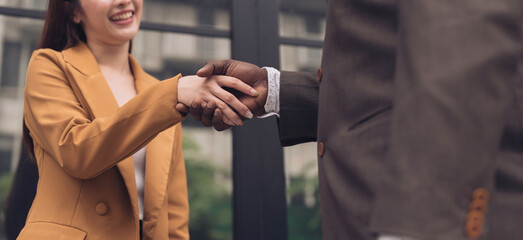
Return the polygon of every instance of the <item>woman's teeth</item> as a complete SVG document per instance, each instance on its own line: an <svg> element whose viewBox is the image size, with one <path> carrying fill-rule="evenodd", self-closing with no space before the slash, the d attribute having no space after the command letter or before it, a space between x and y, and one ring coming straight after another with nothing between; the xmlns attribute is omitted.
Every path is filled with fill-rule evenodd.
<svg viewBox="0 0 523 240"><path fill-rule="evenodd" d="M111 17L110 20L115 21L119 21L126 20L132 17L133 15L133 13L132 12L129 12L121 14Z"/></svg>

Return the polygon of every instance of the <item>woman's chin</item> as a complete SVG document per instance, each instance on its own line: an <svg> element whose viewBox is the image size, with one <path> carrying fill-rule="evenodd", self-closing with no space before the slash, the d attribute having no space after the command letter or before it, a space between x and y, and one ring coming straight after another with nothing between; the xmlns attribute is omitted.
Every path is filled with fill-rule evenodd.
<svg viewBox="0 0 523 240"><path fill-rule="evenodd" d="M138 26L132 26L134 27L129 27L117 29L114 29L111 34L113 36L111 37L120 41L128 41L134 38L136 35L138 31Z"/></svg>
<svg viewBox="0 0 523 240"><path fill-rule="evenodd" d="M125 44L130 41L136 36L136 32L131 32L129 33L123 33L119 34L113 38L118 44Z"/></svg>

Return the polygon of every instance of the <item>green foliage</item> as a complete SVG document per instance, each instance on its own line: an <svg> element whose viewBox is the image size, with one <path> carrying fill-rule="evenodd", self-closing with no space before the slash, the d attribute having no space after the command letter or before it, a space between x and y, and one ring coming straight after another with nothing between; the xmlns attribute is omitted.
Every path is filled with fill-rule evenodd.
<svg viewBox="0 0 523 240"><path fill-rule="evenodd" d="M216 180L216 176L230 177L223 166L217 166L207 157L202 154L198 144L186 133L183 143L183 149L186 163L190 209L190 222L189 226L192 239L205 240L232 240L232 198L224 183ZM318 177L307 177L305 173L317 162L313 161L308 165L304 166L300 174L290 179L286 194L291 198L287 209L289 240L321 240L321 227L319 203ZM3 207L13 179L13 173L6 173L0 177L0 229L2 233L3 221ZM314 204L310 206L305 205L304 194L306 188L314 188Z"/></svg>
<svg viewBox="0 0 523 240"><path fill-rule="evenodd" d="M287 195L290 199L287 209L289 240L321 240L321 222L320 215L319 192L319 188L318 177L307 177L306 173L312 168L316 161L311 161L310 163L302 168L301 173L291 178L287 190ZM312 206L308 206L305 201L305 192L307 188L313 189L314 204Z"/></svg>
<svg viewBox="0 0 523 240"><path fill-rule="evenodd" d="M0 176L0 238L1 238L4 231L4 212L5 202L11 186L12 185L13 175L13 174L9 172Z"/></svg>
<svg viewBox="0 0 523 240"><path fill-rule="evenodd" d="M190 209L190 233L192 239L205 240L228 240L232 239L232 198L225 185L222 181L217 181L215 176L219 175L229 177L227 171L221 166L217 166L207 157L202 154L198 143L191 138L190 134L184 134L183 150L185 156L188 179L188 185ZM321 240L321 227L318 182L317 176L311 177L306 175L316 163L316 161L310 161L309 165L305 165L298 175L291 178L287 190L287 195L290 200L287 210L289 240ZM314 205L308 206L305 201L305 189L313 189Z"/></svg>
<svg viewBox="0 0 523 240"><path fill-rule="evenodd" d="M13 174L9 172L0 176L0 202L1 206L4 206L5 200L10 189L12 182L13 178Z"/></svg>
<svg viewBox="0 0 523 240"><path fill-rule="evenodd" d="M190 221L189 226L192 239L211 240L227 240L232 239L232 201L231 196L228 192L224 183L216 181L216 175L227 176L227 173L223 167L215 166L211 160L201 154L199 146L188 134L184 135L183 149L186 163L189 198L190 210Z"/></svg>

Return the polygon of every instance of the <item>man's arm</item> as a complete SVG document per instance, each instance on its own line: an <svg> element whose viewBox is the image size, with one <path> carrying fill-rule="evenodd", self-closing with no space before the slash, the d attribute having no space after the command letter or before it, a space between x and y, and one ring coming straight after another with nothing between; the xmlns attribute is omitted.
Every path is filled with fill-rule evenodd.
<svg viewBox="0 0 523 240"><path fill-rule="evenodd" d="M280 110L279 127L280 139L283 146L288 146L311 141L316 141L317 131L318 107L318 102L319 84L314 74L301 72L288 72L282 71L280 81Z"/></svg>
<svg viewBox="0 0 523 240"><path fill-rule="evenodd" d="M275 69L268 71L255 65L239 61L231 60L223 60L208 62L197 74L202 77L208 77L214 75L222 75L233 76L240 79L248 84L261 93L259 97L254 98L246 96L237 95L240 100L257 116L267 113L267 105L280 104L274 108L280 111L276 112L279 116L278 120L280 133L280 138L283 146L287 146L316 140L317 129L318 95L319 85L314 74L299 72L282 72L274 75ZM208 126L210 122L217 130L222 130L229 127L221 119L217 119L217 115L221 115L220 111L209 112L199 104L195 104L195 107L191 107L191 112L196 119L201 121ZM280 99L276 103L272 102L267 102L268 99ZM188 111L188 109L184 110L182 105L179 110ZM277 86L277 90L273 89Z"/></svg>

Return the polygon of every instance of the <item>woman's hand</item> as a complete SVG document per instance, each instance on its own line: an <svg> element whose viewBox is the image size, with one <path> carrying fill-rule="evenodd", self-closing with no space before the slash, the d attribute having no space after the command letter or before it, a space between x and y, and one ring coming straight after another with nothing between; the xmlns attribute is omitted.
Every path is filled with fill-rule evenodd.
<svg viewBox="0 0 523 240"><path fill-rule="evenodd" d="M259 96L258 95L257 91L247 84L236 78L220 75L215 75L208 78L203 78L196 76L187 76L179 79L178 88L178 102L188 106L207 108L207 103L211 102L214 111L214 106L221 111L227 124L234 125L242 125L243 123L240 117L236 112L249 119L253 117L253 115L251 111L231 93L224 89L224 87L234 89L253 97Z"/></svg>

